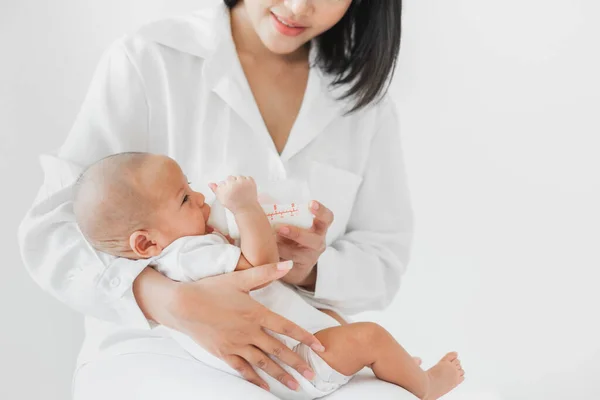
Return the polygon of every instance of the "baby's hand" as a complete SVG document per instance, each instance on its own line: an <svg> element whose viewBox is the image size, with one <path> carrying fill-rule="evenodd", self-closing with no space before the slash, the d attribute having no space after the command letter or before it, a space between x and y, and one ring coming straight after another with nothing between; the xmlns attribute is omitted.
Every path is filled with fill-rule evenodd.
<svg viewBox="0 0 600 400"><path fill-rule="evenodd" d="M256 183L252 177L238 176L229 176L226 181L222 181L217 184L213 183L209 183L210 188L216 196L220 203L234 214L248 208L255 208L258 204L257 196L258 198Z"/></svg>

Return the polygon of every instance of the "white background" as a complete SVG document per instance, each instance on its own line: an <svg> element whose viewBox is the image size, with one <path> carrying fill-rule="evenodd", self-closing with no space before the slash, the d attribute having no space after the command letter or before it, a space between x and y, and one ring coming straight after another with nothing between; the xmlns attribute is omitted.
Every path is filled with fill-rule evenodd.
<svg viewBox="0 0 600 400"><path fill-rule="evenodd" d="M600 290L600 115L600 23L600 2L593 0L409 0L405 2L404 31L401 60L392 89L401 111L403 141L417 221L414 255L400 294L388 311L364 316L381 322L413 353L422 356L428 366L448 350L460 351L468 380L452 398L465 400L473 390L484 391L476 399L600 400ZM60 146L74 120L100 55L113 40L149 20L196 9L203 0L0 0L0 181L3 186L0 213L3 260L0 284L0 399L69 399L72 368L83 335L80 317L39 289L26 273L19 255L16 238L17 225L30 205L43 177L36 156Z"/></svg>

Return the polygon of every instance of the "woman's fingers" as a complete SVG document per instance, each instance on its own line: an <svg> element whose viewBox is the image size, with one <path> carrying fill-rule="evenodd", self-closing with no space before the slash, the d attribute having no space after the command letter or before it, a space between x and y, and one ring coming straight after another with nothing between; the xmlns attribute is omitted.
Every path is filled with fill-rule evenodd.
<svg viewBox="0 0 600 400"><path fill-rule="evenodd" d="M247 360L251 364L263 370L268 374L292 390L296 391L299 387L298 382L280 366L263 352L253 346L247 346L240 352L240 356Z"/></svg>
<svg viewBox="0 0 600 400"><path fill-rule="evenodd" d="M283 343L279 340L265 333L259 340L255 342L255 346L264 352L276 357L285 364L292 367L308 380L312 380L314 378L315 374L306 361L302 359L299 355L290 349Z"/></svg>
<svg viewBox="0 0 600 400"><path fill-rule="evenodd" d="M298 264L298 259L297 257L298 253L296 249L296 246L291 245L279 244L282 242L278 242L278 248L279 252L280 260L295 260L296 267Z"/></svg>
<svg viewBox="0 0 600 400"><path fill-rule="evenodd" d="M231 355L224 358L223 359L229 366L235 370L246 380L266 390L270 390L267 384L256 372L248 362L241 357L236 355Z"/></svg>
<svg viewBox="0 0 600 400"><path fill-rule="evenodd" d="M293 275L303 273L307 267L314 265L317 261L318 257L314 250L305 248L298 247L296 244L286 245L279 242L278 245L280 260L293 260L296 269L281 279L285 280Z"/></svg>
<svg viewBox="0 0 600 400"><path fill-rule="evenodd" d="M237 282L237 286L242 290L248 292L258 287L279 279L286 275L290 271L293 266L293 261L287 261L274 264L268 264L242 271L231 273Z"/></svg>
<svg viewBox="0 0 600 400"><path fill-rule="evenodd" d="M323 205L317 201L314 200L310 202L309 206L311 213L315 216L311 230L317 234L324 235L333 222L334 220L334 216L333 212Z"/></svg>
<svg viewBox="0 0 600 400"><path fill-rule="evenodd" d="M316 337L294 323L279 315L265 308L265 313L262 318L261 323L262 327L289 337L307 345L317 352L324 352L325 348Z"/></svg>
<svg viewBox="0 0 600 400"><path fill-rule="evenodd" d="M298 227L292 226L282 226L278 231L279 234L284 237L291 240L304 247L312 249L317 251L322 249L324 246L324 237L321 235Z"/></svg>

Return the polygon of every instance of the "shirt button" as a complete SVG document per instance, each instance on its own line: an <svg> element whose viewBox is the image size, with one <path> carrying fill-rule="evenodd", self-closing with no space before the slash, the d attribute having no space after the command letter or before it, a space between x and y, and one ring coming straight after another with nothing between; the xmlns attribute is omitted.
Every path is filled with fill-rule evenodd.
<svg viewBox="0 0 600 400"><path fill-rule="evenodd" d="M117 278L113 278L110 282L110 286L113 288L115 288L119 286L121 282L120 278L116 277Z"/></svg>

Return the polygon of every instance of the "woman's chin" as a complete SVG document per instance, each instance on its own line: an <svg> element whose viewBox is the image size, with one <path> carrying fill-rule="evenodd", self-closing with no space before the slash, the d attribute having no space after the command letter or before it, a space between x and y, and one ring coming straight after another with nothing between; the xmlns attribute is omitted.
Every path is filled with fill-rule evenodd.
<svg viewBox="0 0 600 400"><path fill-rule="evenodd" d="M279 34L275 33L271 33L271 34L263 36L262 40L265 47L275 54L282 55L289 55L297 51L301 48L304 42L300 40L294 40L283 37Z"/></svg>

